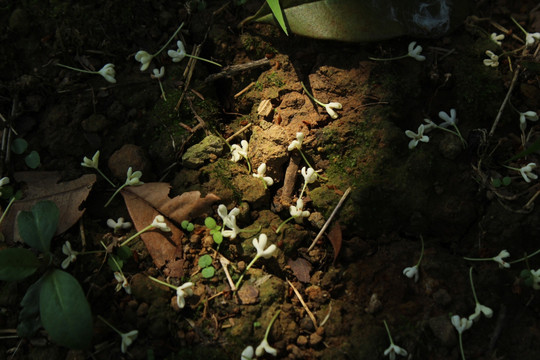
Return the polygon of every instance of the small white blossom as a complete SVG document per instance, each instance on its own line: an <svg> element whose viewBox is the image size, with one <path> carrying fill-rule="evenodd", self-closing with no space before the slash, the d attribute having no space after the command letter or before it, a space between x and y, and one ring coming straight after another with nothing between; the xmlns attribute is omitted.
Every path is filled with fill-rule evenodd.
<svg viewBox="0 0 540 360"><path fill-rule="evenodd" d="M324 107L327 112L331 117L331 118L336 119L338 118L338 114L333 110L336 109L342 109L342 104L338 102L331 102L329 103L324 105Z"/></svg>
<svg viewBox="0 0 540 360"><path fill-rule="evenodd" d="M534 32L536 33L527 33L526 36L526 47L528 47L532 45L538 40L540 40L540 33L538 32Z"/></svg>
<svg viewBox="0 0 540 360"><path fill-rule="evenodd" d="M91 168L97 169L98 167L100 153L99 149L94 155L91 160L89 158L85 157L84 156L83 161L81 164L81 166Z"/></svg>
<svg viewBox="0 0 540 360"><path fill-rule="evenodd" d="M426 125L424 125L424 133L426 133L430 131L435 128L437 128L437 125L430 119L425 118L424 121L425 123L426 121Z"/></svg>
<svg viewBox="0 0 540 360"><path fill-rule="evenodd" d="M276 253L277 249L276 245L272 244L265 249L267 242L267 236L264 234L260 234L259 239L255 238L252 241L252 243L255 248L257 252L256 256L261 257L265 257L263 258L267 259L271 257Z"/></svg>
<svg viewBox="0 0 540 360"><path fill-rule="evenodd" d="M170 227L168 227L163 216L161 215L157 215L154 219L151 225L153 226L151 227L157 228L164 232L171 232L171 231Z"/></svg>
<svg viewBox="0 0 540 360"><path fill-rule="evenodd" d="M418 61L423 61L427 58L424 56L419 54L421 53L423 48L420 45L416 46L416 42L414 41L408 45L408 55Z"/></svg>
<svg viewBox="0 0 540 360"><path fill-rule="evenodd" d="M2 187L10 183L9 177L4 177L0 179L0 187Z"/></svg>
<svg viewBox="0 0 540 360"><path fill-rule="evenodd" d="M531 182L531 179L535 180L539 177L531 171L535 169L537 165L534 163L530 163L520 168L519 171L524 179L527 183Z"/></svg>
<svg viewBox="0 0 540 360"><path fill-rule="evenodd" d="M251 346L247 346L243 351L241 355L241 360L253 360L254 354L254 350L252 346L250 345Z"/></svg>
<svg viewBox="0 0 540 360"><path fill-rule="evenodd" d="M183 45L182 41L178 40L177 45L178 49L175 51L170 49L167 53L172 59L173 62L180 62L186 55L186 53L184 45Z"/></svg>
<svg viewBox="0 0 540 360"><path fill-rule="evenodd" d="M99 74L105 78L108 82L112 83L116 83L115 75L116 75L114 67L114 64L110 63L109 63L105 65L98 71L98 75Z"/></svg>
<svg viewBox="0 0 540 360"><path fill-rule="evenodd" d="M403 356L407 356L408 354L406 350L392 343L384 352L384 356L389 356L389 359L391 360L395 360L396 354Z"/></svg>
<svg viewBox="0 0 540 360"><path fill-rule="evenodd" d="M240 231L239 227L236 224L236 216L240 213L239 209L235 207L228 213L225 204L220 204L217 211L219 216L222 218L224 227L227 227L231 230L222 229L222 234L224 237L228 237L232 239L235 239L237 235Z"/></svg>
<svg viewBox="0 0 540 360"><path fill-rule="evenodd" d="M118 293L123 287L127 294L131 294L131 289L128 281L124 274L120 272L114 272L114 276L118 283L116 286L116 290Z"/></svg>
<svg viewBox="0 0 540 360"><path fill-rule="evenodd" d="M177 304L180 309L184 308L185 306L185 297L193 295L193 290L190 288L194 285L193 284L192 282L187 282L177 288Z"/></svg>
<svg viewBox="0 0 540 360"><path fill-rule="evenodd" d="M490 35L490 39L494 42L499 46L503 45L502 44L502 40L506 37L505 36L504 34L499 34L493 33Z"/></svg>
<svg viewBox="0 0 540 360"><path fill-rule="evenodd" d="M498 263L500 268L504 267L505 268L510 268L510 264L504 261L503 259L509 257L510 255L510 253L506 250L502 250L496 257L492 258L492 260Z"/></svg>
<svg viewBox="0 0 540 360"><path fill-rule="evenodd" d="M296 205L296 206L291 205L290 208L290 215L294 218L297 223L301 223L304 217L309 217L310 213L309 211L304 211L303 208L303 201L302 199L298 199Z"/></svg>
<svg viewBox="0 0 540 360"><path fill-rule="evenodd" d="M140 70L141 71L145 71L149 66L153 58L153 56L147 52L142 50L138 51L135 55L135 60L142 63Z"/></svg>
<svg viewBox="0 0 540 360"><path fill-rule="evenodd" d="M493 314L493 313L492 309L479 303L476 303L475 311L474 313L470 315L468 319L474 321L479 318L482 313L487 317L485 318L491 318Z"/></svg>
<svg viewBox="0 0 540 360"><path fill-rule="evenodd" d="M303 167L301 170L302 175L306 184L310 184L316 181L317 179L317 174L314 169L310 167L311 168L306 169L306 167Z"/></svg>
<svg viewBox="0 0 540 360"><path fill-rule="evenodd" d="M429 142L429 137L426 135L424 135L425 127L422 123L418 128L418 133L414 133L414 132L410 130L406 130L405 132L406 136L412 139L409 143L408 145L409 149L412 149L416 147L420 141L425 143Z"/></svg>
<svg viewBox="0 0 540 360"><path fill-rule="evenodd" d="M488 59L484 59L483 62L485 66L497 67L499 64L499 56L493 53L492 51L488 50L485 52L488 57L490 57Z"/></svg>
<svg viewBox="0 0 540 360"><path fill-rule="evenodd" d="M273 185L274 182L272 178L264 176L266 171L266 165L265 163L261 163L257 170L257 173L252 174L253 176L261 179L269 186Z"/></svg>
<svg viewBox="0 0 540 360"><path fill-rule="evenodd" d="M418 266L416 265L412 267L408 267L403 270L403 274L409 278L414 278L414 281L417 282L419 277L418 268Z"/></svg>
<svg viewBox="0 0 540 360"><path fill-rule="evenodd" d="M154 79L160 79L164 76L165 72L165 69L163 65L159 70L156 68L153 69L153 74L151 74L151 78Z"/></svg>
<svg viewBox="0 0 540 360"><path fill-rule="evenodd" d="M269 345L268 341L265 339L261 341L261 342L257 347L255 351L256 356L260 357L261 356L266 352L274 356L277 356L277 350Z"/></svg>
<svg viewBox="0 0 540 360"><path fill-rule="evenodd" d="M533 285L532 283L533 289L538 290L540 289L540 269L536 270L531 270L530 272L532 276L532 277Z"/></svg>
<svg viewBox="0 0 540 360"><path fill-rule="evenodd" d="M137 338L138 334L138 330L133 330L129 332L121 334L122 341L121 344L121 349L122 353L126 353L127 349L133 342Z"/></svg>
<svg viewBox="0 0 540 360"><path fill-rule="evenodd" d="M527 120L532 121L538 121L539 117L536 111L527 111L525 112L520 113L520 128L523 132L526 128L527 122L526 123Z"/></svg>
<svg viewBox="0 0 540 360"><path fill-rule="evenodd" d="M123 217L119 217L117 221L115 221L112 219L108 219L107 222L107 226L113 229L115 233L121 230L126 229L128 229L133 225L129 222L124 222L124 218Z"/></svg>
<svg viewBox="0 0 540 360"><path fill-rule="evenodd" d="M297 132L296 135L296 140L293 140L289 146L288 147L288 151L291 151L295 149L301 150L302 144L304 138L304 134L301 132Z"/></svg>
<svg viewBox="0 0 540 360"><path fill-rule="evenodd" d="M249 145L247 141L246 140L242 140L241 142L241 146L237 144L232 144L231 149L232 161L237 162L241 160L242 158L246 158L247 160L248 154L248 149Z"/></svg>
<svg viewBox="0 0 540 360"><path fill-rule="evenodd" d="M67 269L70 263L75 261L76 257L79 253L79 252L72 250L71 245L69 241L67 241L63 244L62 248L62 252L68 256L62 261L61 265L62 269Z"/></svg>
<svg viewBox="0 0 540 360"><path fill-rule="evenodd" d="M137 171L133 172L132 167L129 167L127 171L125 184L131 186L140 185L144 183L140 180L141 175L142 177L142 173L141 171Z"/></svg>
<svg viewBox="0 0 540 360"><path fill-rule="evenodd" d="M457 124L457 120L456 116L457 116L455 108L450 110L450 115L443 111L440 111L438 115L443 121L444 119L444 123L440 124L439 126L443 127L447 127L451 125L455 126Z"/></svg>
<svg viewBox="0 0 540 360"><path fill-rule="evenodd" d="M451 318L451 322L458 332L460 334L467 330L472 326L473 322L473 321L467 318L462 318L461 319L459 315L453 315Z"/></svg>

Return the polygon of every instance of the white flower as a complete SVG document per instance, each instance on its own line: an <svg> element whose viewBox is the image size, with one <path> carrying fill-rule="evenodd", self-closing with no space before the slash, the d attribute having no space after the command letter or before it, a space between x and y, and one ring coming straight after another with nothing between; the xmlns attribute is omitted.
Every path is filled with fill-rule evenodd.
<svg viewBox="0 0 540 360"><path fill-rule="evenodd" d="M261 341L261 342L257 347L255 351L256 356L260 357L261 356L266 352L274 356L278 355L277 354L277 350L275 348L271 347L266 339L265 339Z"/></svg>
<svg viewBox="0 0 540 360"><path fill-rule="evenodd" d="M273 185L274 182L272 178L270 177L266 177L264 176L266 171L266 165L265 163L261 163L257 170L257 173L252 174L253 176L261 179L269 186Z"/></svg>
<svg viewBox="0 0 540 360"><path fill-rule="evenodd" d="M472 326L473 322L472 320L466 318L462 318L461 319L459 315L454 315L451 317L451 321L454 327L455 327L459 334L463 333L463 331L467 330Z"/></svg>
<svg viewBox="0 0 540 360"><path fill-rule="evenodd" d="M115 64L109 63L105 65L98 71L98 75L99 74L105 78L108 82L112 83L116 83L115 75L116 75L114 68Z"/></svg>
<svg viewBox="0 0 540 360"><path fill-rule="evenodd" d="M254 350L252 346L250 345L251 346L247 346L243 351L241 355L241 360L253 360L254 352Z"/></svg>
<svg viewBox="0 0 540 360"><path fill-rule="evenodd" d="M241 160L242 158L246 158L247 160L248 154L248 149L249 145L247 141L246 140L242 140L241 142L241 146L237 144L233 144L231 147L232 161L237 162Z"/></svg>
<svg viewBox="0 0 540 360"><path fill-rule="evenodd" d="M490 35L490 39L494 42L499 46L503 45L502 44L501 39L502 41L505 37L505 35L503 34L499 34L493 33Z"/></svg>
<svg viewBox="0 0 540 360"><path fill-rule="evenodd" d="M483 62L485 66L497 67L499 64L499 60L498 62L499 56L494 54L492 51L488 50L485 52L489 59L484 59Z"/></svg>
<svg viewBox="0 0 540 360"><path fill-rule="evenodd" d="M533 289L538 290L540 289L540 269L536 270L531 270L530 272L532 276L533 284L532 283Z"/></svg>
<svg viewBox="0 0 540 360"><path fill-rule="evenodd" d="M437 128L437 125L430 119L425 118L424 120L426 123L426 125L424 125L424 132L426 133L430 131L434 128Z"/></svg>
<svg viewBox="0 0 540 360"><path fill-rule="evenodd" d="M141 62L141 66L140 71L145 71L149 66L153 58L153 56L147 52L142 50L138 51L135 55L135 60Z"/></svg>
<svg viewBox="0 0 540 360"><path fill-rule="evenodd" d="M156 68L153 69L153 74L151 74L151 78L154 79L160 79L164 76L165 72L165 69L163 65L159 70Z"/></svg>
<svg viewBox="0 0 540 360"><path fill-rule="evenodd" d="M296 205L296 206L291 205L290 208L290 215L295 218L296 223L301 223L304 217L309 217L310 213L309 211L303 211L303 201L302 199L298 199Z"/></svg>
<svg viewBox="0 0 540 360"><path fill-rule="evenodd" d="M505 268L510 268L510 264L506 262L503 260L502 259L510 256L510 253L506 250L502 250L496 257L492 258L492 260L498 263L500 268L504 267Z"/></svg>
<svg viewBox="0 0 540 360"><path fill-rule="evenodd" d="M82 161L81 166L90 168L94 168L97 169L98 167L100 153L99 149L94 155L91 160L89 158L85 157L83 159L83 163Z"/></svg>
<svg viewBox="0 0 540 360"><path fill-rule="evenodd" d="M2 187L10 183L9 177L4 177L0 179L0 187Z"/></svg>
<svg viewBox="0 0 540 360"><path fill-rule="evenodd" d="M125 333L121 334L122 341L121 344L121 349L122 353L125 353L127 349L133 342L137 337L138 335L138 330L134 330L127 333Z"/></svg>
<svg viewBox="0 0 540 360"><path fill-rule="evenodd" d="M537 113L534 111L528 111L520 113L520 128L523 132L526 128L526 124L527 126L526 120L534 121L538 121L539 117Z"/></svg>
<svg viewBox="0 0 540 360"><path fill-rule="evenodd" d="M487 318L491 318L493 314L493 313L492 309L477 302L476 304L475 311L474 313L470 315L468 319L474 321L478 318L479 318L481 313L483 313Z"/></svg>
<svg viewBox="0 0 540 360"><path fill-rule="evenodd" d="M115 233L123 229L127 229L131 227L133 225L129 222L124 222L124 218L123 217L119 217L117 221L115 221L112 219L108 219L107 222L107 226L113 229Z"/></svg>
<svg viewBox="0 0 540 360"><path fill-rule="evenodd" d="M173 62L179 62L186 56L186 52L183 44L182 41L178 40L177 43L177 47L179 48L175 51L173 50L169 50L167 54L171 57Z"/></svg>
<svg viewBox="0 0 540 360"><path fill-rule="evenodd" d="M71 245L69 241L66 241L62 247L62 251L67 257L62 261L61 265L62 269L66 269L69 265L70 263L75 261L76 257L79 253L76 251L72 250Z"/></svg>
<svg viewBox="0 0 540 360"><path fill-rule="evenodd" d="M296 140L292 141L290 145L288 147L288 151L291 151L295 149L301 150L302 143L304 138L304 134L301 132L297 132L296 135Z"/></svg>
<svg viewBox="0 0 540 360"><path fill-rule="evenodd" d="M310 184L316 181L317 179L317 175L314 169L310 167L310 168L306 170L306 167L303 167L301 170L302 175L306 184Z"/></svg>
<svg viewBox="0 0 540 360"><path fill-rule="evenodd" d="M407 356L408 354L406 350L392 343L384 352L384 356L389 356L390 360L394 360L396 354L403 356Z"/></svg>
<svg viewBox="0 0 540 360"><path fill-rule="evenodd" d="M407 136L412 139L409 143L408 145L409 149L412 149L416 147L419 141L424 142L429 142L429 137L426 135L424 135L425 126L422 123L418 128L418 133L414 133L414 132L410 130L406 130L405 132L406 136Z"/></svg>
<svg viewBox="0 0 540 360"><path fill-rule="evenodd" d="M193 295L193 290L190 288L194 285L193 284L192 282L187 282L177 288L177 304L180 309L184 308L185 306L185 297Z"/></svg>
<svg viewBox="0 0 540 360"><path fill-rule="evenodd" d="M267 242L267 236L264 234L260 234L259 239L255 238L252 241L253 245L255 248L257 252L257 257L263 257L267 259L273 256L277 249L276 245L273 244L269 246L269 247L265 249Z"/></svg>
<svg viewBox="0 0 540 360"><path fill-rule="evenodd" d="M329 103L324 105L325 108L327 112L331 117L331 118L335 119L339 116L338 115L334 110L335 109L342 109L342 104L338 102L331 102Z"/></svg>
<svg viewBox="0 0 540 360"><path fill-rule="evenodd" d="M239 209L235 207L227 214L227 209L224 204L220 204L217 211L219 216L222 218L224 227L227 227L231 230L226 230L222 229L222 234L224 237L228 237L235 240L237 234L241 231L236 224L236 216L240 213Z"/></svg>
<svg viewBox="0 0 540 360"><path fill-rule="evenodd" d="M536 174L532 173L532 170L535 169L537 165L534 163L530 163L520 168L519 171L524 179L527 183L531 182L531 179L535 180L539 177Z"/></svg>
<svg viewBox="0 0 540 360"><path fill-rule="evenodd" d="M117 292L121 290L123 287L127 294L131 294L131 289L128 281L122 272L114 272L114 276L118 283L116 286L116 290Z"/></svg>
<svg viewBox="0 0 540 360"><path fill-rule="evenodd" d="M537 41L535 40L540 40L540 33L538 32L534 32L536 33L527 33L526 36L526 47L528 47L532 45Z"/></svg>
<svg viewBox="0 0 540 360"><path fill-rule="evenodd" d="M416 265L412 267L408 267L403 270L403 274L409 278L414 278L414 281L417 282L419 277L418 268L418 266Z"/></svg>
<svg viewBox="0 0 540 360"><path fill-rule="evenodd" d="M169 232L171 231L170 227L168 227L163 216L161 215L157 215L154 219L151 225L152 227L157 228L164 232Z"/></svg>
<svg viewBox="0 0 540 360"><path fill-rule="evenodd" d="M447 127L451 125L457 125L456 112L455 108L450 110L450 115L443 111L440 111L438 115L443 121L444 119L444 123L440 124L439 126L443 127Z"/></svg>
<svg viewBox="0 0 540 360"><path fill-rule="evenodd" d="M421 55L420 54L422 50L422 46L418 45L417 47L415 40L408 45L408 55L418 61L423 61L427 58L425 56Z"/></svg>
<svg viewBox="0 0 540 360"><path fill-rule="evenodd" d="M131 186L140 185L144 183L140 180L141 175L142 177L142 173L141 171L137 171L133 172L132 167L129 167L127 171L126 180L125 184Z"/></svg>

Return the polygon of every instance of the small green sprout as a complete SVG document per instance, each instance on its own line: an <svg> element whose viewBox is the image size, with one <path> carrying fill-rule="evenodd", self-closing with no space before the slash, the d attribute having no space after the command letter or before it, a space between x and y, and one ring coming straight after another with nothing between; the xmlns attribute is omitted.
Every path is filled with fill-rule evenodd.
<svg viewBox="0 0 540 360"><path fill-rule="evenodd" d="M198 266L202 269L201 273L203 277L207 279L212 278L215 274L215 268L211 265L213 261L211 256L207 254L206 254L202 256L201 256L198 261Z"/></svg>
<svg viewBox="0 0 540 360"><path fill-rule="evenodd" d="M185 220L181 222L181 227L185 230L189 232L193 231L194 229L194 224L188 221L189 220Z"/></svg>

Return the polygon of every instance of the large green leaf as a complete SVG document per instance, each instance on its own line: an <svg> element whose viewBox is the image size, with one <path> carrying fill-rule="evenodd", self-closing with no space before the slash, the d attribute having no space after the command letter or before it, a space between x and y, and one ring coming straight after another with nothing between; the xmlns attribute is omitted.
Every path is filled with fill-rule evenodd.
<svg viewBox="0 0 540 360"><path fill-rule="evenodd" d="M291 31L296 34L313 38L357 42L376 41L404 35L418 35L426 37L436 37L440 36L449 30L452 23L459 24L466 14L470 5L464 0L456 0L452 2L445 0L297 0L282 0L281 5L286 23ZM253 16L242 21L241 25L251 21L274 23L274 17L268 4L264 3L260 10Z"/></svg>
<svg viewBox="0 0 540 360"><path fill-rule="evenodd" d="M74 349L86 349L90 347L93 330L92 323L92 317L90 307L81 287L76 279L66 272L59 270L54 270L44 277L40 293L40 310L41 322L53 340L61 345Z"/></svg>
<svg viewBox="0 0 540 360"><path fill-rule="evenodd" d="M288 31L284 19L282 10L280 6L279 0L266 0L267 3L279 24L285 33L287 35L288 35Z"/></svg>
<svg viewBox="0 0 540 360"><path fill-rule="evenodd" d="M42 282L44 277L42 277L28 288L21 302L22 309L19 315L19 323L17 327L17 334L22 337L32 337L41 326L41 322L39 314L39 298Z"/></svg>
<svg viewBox="0 0 540 360"><path fill-rule="evenodd" d="M31 211L22 211L17 218L19 233L24 242L30 246L44 253L48 253L50 249L50 244L57 228L59 216L59 210L55 203L50 201L40 201L33 206Z"/></svg>
<svg viewBox="0 0 540 360"><path fill-rule="evenodd" d="M23 279L33 274L39 268L39 260L32 252L26 249L18 248L11 248L0 251L0 280L7 281L15 281Z"/></svg>

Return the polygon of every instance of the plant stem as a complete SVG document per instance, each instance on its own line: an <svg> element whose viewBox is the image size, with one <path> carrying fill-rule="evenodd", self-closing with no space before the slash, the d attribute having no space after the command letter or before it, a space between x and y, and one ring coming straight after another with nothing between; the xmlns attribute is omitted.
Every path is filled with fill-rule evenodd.
<svg viewBox="0 0 540 360"><path fill-rule="evenodd" d="M184 22L183 21L174 33L161 49L151 57L155 57L161 53L170 43L176 36L179 32L183 26L184 24Z"/></svg>
<svg viewBox="0 0 540 360"><path fill-rule="evenodd" d="M62 63L57 63L56 65L60 67L61 67L72 70L84 73L93 74L98 74L98 72L96 71L91 71L77 68L61 64Z"/></svg>
<svg viewBox="0 0 540 360"><path fill-rule="evenodd" d="M128 243L143 233L153 228L153 225L151 224L139 231L120 244L120 247L127 245Z"/></svg>
<svg viewBox="0 0 540 360"><path fill-rule="evenodd" d="M239 286L242 281L244 276L246 273L250 268L256 261L260 256L257 253L254 258L248 265L238 280L235 285L236 291L239 289Z"/></svg>
<svg viewBox="0 0 540 360"><path fill-rule="evenodd" d="M192 55L188 54L186 54L186 57L191 57L191 58L203 61L210 63L219 67L222 67L222 65L218 63L207 59Z"/></svg>
<svg viewBox="0 0 540 360"><path fill-rule="evenodd" d="M388 335L391 345L394 345L394 343L388 326L386 321L384 320L383 319L384 326L385 324L386 331Z"/></svg>
<svg viewBox="0 0 540 360"><path fill-rule="evenodd" d="M540 253L540 249L531 254L517 260L515 260L507 263L511 264L526 260Z"/></svg>
<svg viewBox="0 0 540 360"><path fill-rule="evenodd" d="M416 265L416 267L420 267L419 266L422 260L424 253L424 242L423 237L424 236L420 235L421 243L421 252L420 257Z"/></svg>
<svg viewBox="0 0 540 360"><path fill-rule="evenodd" d="M517 25L520 30L522 30L522 33L523 31L525 35L526 35L530 34L515 20L512 16L511 19L516 25Z"/></svg>
<svg viewBox="0 0 540 360"><path fill-rule="evenodd" d="M166 286L169 287L174 290L177 290L178 287L175 286L166 282L160 280L151 276L148 276L150 279L158 283Z"/></svg>
<svg viewBox="0 0 540 360"><path fill-rule="evenodd" d="M160 79L158 79L159 84L160 88L164 101L167 101L164 89L162 83Z"/></svg>
<svg viewBox="0 0 540 360"><path fill-rule="evenodd" d="M115 188L118 187L101 171L98 167L94 168L97 170L99 174Z"/></svg>
<svg viewBox="0 0 540 360"><path fill-rule="evenodd" d="M268 336L269 336L270 330L273 324L277 318L280 313L280 308L272 318L265 332L265 335L263 340L267 340Z"/></svg>
<svg viewBox="0 0 540 360"><path fill-rule="evenodd" d="M368 59L375 61L387 61L398 60L403 59L409 57L409 54L406 54L401 56L389 58L380 58L368 57Z"/></svg>
<svg viewBox="0 0 540 360"><path fill-rule="evenodd" d="M127 183L125 183L117 189L109 199L105 205L103 206L106 207L107 207L116 195L126 186L127 186Z"/></svg>
<svg viewBox="0 0 540 360"><path fill-rule="evenodd" d="M3 213L1 217L0 218L0 224L2 223L5 217L8 212L8 211L12 205L15 200L15 199L14 195L10 200Z"/></svg>
<svg viewBox="0 0 540 360"><path fill-rule="evenodd" d="M98 315L98 318L102 321L122 337L123 333L119 331L119 330L106 320L100 315Z"/></svg>
<svg viewBox="0 0 540 360"><path fill-rule="evenodd" d="M328 104L325 104L315 98L307 89L303 82L301 82L301 84L303 88L306 93L314 102L323 107L324 107Z"/></svg>
<svg viewBox="0 0 540 360"><path fill-rule="evenodd" d="M276 234L279 234L281 230L282 227L291 220L295 218L291 216L292 217L290 217L281 223L276 230Z"/></svg>
<svg viewBox="0 0 540 360"><path fill-rule="evenodd" d="M460 332L458 332L459 341L460 349L462 360L466 360L464 352L462 337L462 333Z"/></svg>
<svg viewBox="0 0 540 360"><path fill-rule="evenodd" d="M476 293L474 285L472 272L473 268L474 267L470 267L469 273L469 277L472 291L475 302L477 305L479 302Z"/></svg>

